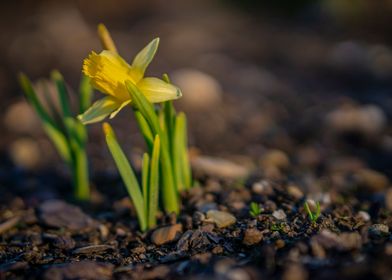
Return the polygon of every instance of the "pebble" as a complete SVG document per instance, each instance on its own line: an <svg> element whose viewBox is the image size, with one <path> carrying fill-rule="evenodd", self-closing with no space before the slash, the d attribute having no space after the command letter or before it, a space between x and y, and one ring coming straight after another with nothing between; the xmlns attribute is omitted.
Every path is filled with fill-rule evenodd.
<svg viewBox="0 0 392 280"><path fill-rule="evenodd" d="M197 211L196 210L193 214L192 218L193 222L195 225L199 225L204 221L206 217L205 217L204 213Z"/></svg>
<svg viewBox="0 0 392 280"><path fill-rule="evenodd" d="M371 192L381 192L385 190L389 185L389 180L387 176L377 171L369 169L360 169L355 175L359 185L367 190Z"/></svg>
<svg viewBox="0 0 392 280"><path fill-rule="evenodd" d="M109 234L109 230L107 226L103 224L100 224L98 227L101 237L102 240L106 240Z"/></svg>
<svg viewBox="0 0 392 280"><path fill-rule="evenodd" d="M308 273L305 268L301 264L297 263L292 263L294 264L289 264L285 269L282 276L282 280L304 280L308 279Z"/></svg>
<svg viewBox="0 0 392 280"><path fill-rule="evenodd" d="M333 131L337 133L356 132L360 133L365 136L372 136L381 133L385 126L386 122L386 118L385 114L382 109L374 105L355 106L346 104L342 106L327 114L326 119L327 124Z"/></svg>
<svg viewBox="0 0 392 280"><path fill-rule="evenodd" d="M385 204L386 208L390 211L392 211L392 187L390 187L386 190L385 195Z"/></svg>
<svg viewBox="0 0 392 280"><path fill-rule="evenodd" d="M211 210L207 212L207 219L206 221L212 222L219 228L224 228L234 224L235 222L236 224L236 218L231 214L227 212L215 210Z"/></svg>
<svg viewBox="0 0 392 280"><path fill-rule="evenodd" d="M280 150L275 149L271 150L268 150L262 157L260 161L261 168L264 168L275 167L279 169L283 170L288 168L290 164L290 161L288 157L285 152L284 152Z"/></svg>
<svg viewBox="0 0 392 280"><path fill-rule="evenodd" d="M56 264L51 266L44 272L43 279L48 280L78 279L101 279L103 280L112 278L113 271L114 265L108 263L104 263L93 261L83 260L81 261L74 262L63 264Z"/></svg>
<svg viewBox="0 0 392 280"><path fill-rule="evenodd" d="M17 225L21 219L21 217L19 216L15 216L0 224L0 234L2 234L7 231L11 229Z"/></svg>
<svg viewBox="0 0 392 280"><path fill-rule="evenodd" d="M197 156L191 160L192 166L196 173L200 173L202 174L220 178L229 179L234 179L245 178L249 174L249 170L243 166L227 160L221 158L217 158L206 156Z"/></svg>
<svg viewBox="0 0 392 280"><path fill-rule="evenodd" d="M39 147L38 143L34 140L30 138L24 137L26 138L21 138L14 141L12 143L9 150L11 158L15 165L19 166L28 170L32 170L38 167L42 164L42 154Z"/></svg>
<svg viewBox="0 0 392 280"><path fill-rule="evenodd" d="M10 131L21 134L29 134L29 135L37 133L37 131L40 131L40 122L36 114L28 103L24 101L20 101L10 105L7 110L4 117L4 123L7 129Z"/></svg>
<svg viewBox="0 0 392 280"><path fill-rule="evenodd" d="M58 236L53 234L49 234L47 233L43 235L44 238L51 242L52 245L57 248L65 250L73 249L75 247L76 243L72 237L65 235Z"/></svg>
<svg viewBox="0 0 392 280"><path fill-rule="evenodd" d="M285 220L287 216L286 216L285 212L281 209L277 209L279 210L275 210L272 214L272 216L278 220Z"/></svg>
<svg viewBox="0 0 392 280"><path fill-rule="evenodd" d="M287 188L287 192L296 200L300 200L304 195L303 193L297 186L293 185L289 185Z"/></svg>
<svg viewBox="0 0 392 280"><path fill-rule="evenodd" d="M369 236L370 237L375 239L385 237L389 235L389 228L387 225L383 224L374 224L370 226L368 230Z"/></svg>
<svg viewBox="0 0 392 280"><path fill-rule="evenodd" d="M245 231L243 240L243 244L250 246L256 244L257 244L262 240L263 236L262 232L254 228L250 228Z"/></svg>
<svg viewBox="0 0 392 280"><path fill-rule="evenodd" d="M274 191L269 181L265 180L260 180L262 181L256 182L252 185L252 191L257 194L268 195L272 195Z"/></svg>
<svg viewBox="0 0 392 280"><path fill-rule="evenodd" d="M81 210L79 207L69 204L61 200L49 200L44 202L39 206L38 210L39 214L39 218L46 226L58 228L65 228L72 231L85 231L90 229L95 226L95 221Z"/></svg>
<svg viewBox="0 0 392 280"><path fill-rule="evenodd" d="M337 234L332 232L328 230L322 230L318 235L313 236L311 242L314 242L326 249L333 249L341 251L349 251L361 248L362 244L362 239L359 233L355 232Z"/></svg>
<svg viewBox="0 0 392 280"><path fill-rule="evenodd" d="M112 246L108 245L91 245L89 246L81 247L74 250L72 253L76 255L82 255L99 254L109 250L113 250L114 249Z"/></svg>
<svg viewBox="0 0 392 280"><path fill-rule="evenodd" d="M365 211L359 211L357 215L357 217L361 219L366 222L370 221L371 217L370 217L369 213L368 213Z"/></svg>
<svg viewBox="0 0 392 280"><path fill-rule="evenodd" d="M159 228L155 230L154 231L151 236L151 241L156 245L161 245L175 241L179 238L182 232L182 225L180 224L174 224L176 225L172 225Z"/></svg>
<svg viewBox="0 0 392 280"><path fill-rule="evenodd" d="M181 69L174 72L171 76L173 83L178 86L182 90L183 94L182 98L179 100L179 104L183 106L189 110L197 110L214 108L220 105L222 101L222 90L221 86L217 80L211 76L203 72L193 69Z"/></svg>
<svg viewBox="0 0 392 280"><path fill-rule="evenodd" d="M278 250L279 249L283 248L286 244L284 240L283 239L279 239L275 241L275 246Z"/></svg>

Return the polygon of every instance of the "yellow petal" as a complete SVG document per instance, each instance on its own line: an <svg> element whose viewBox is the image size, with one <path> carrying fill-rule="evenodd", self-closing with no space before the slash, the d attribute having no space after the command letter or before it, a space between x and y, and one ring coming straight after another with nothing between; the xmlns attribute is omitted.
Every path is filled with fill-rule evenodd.
<svg viewBox="0 0 392 280"><path fill-rule="evenodd" d="M115 111L116 111L122 106L121 102L120 102L114 98L108 96L97 101L87 110L82 114L78 116L78 119L84 124L88 124L97 122L101 121L111 114Z"/></svg>
<svg viewBox="0 0 392 280"><path fill-rule="evenodd" d="M124 102L130 98L124 84L125 80L130 80L135 83L134 78L130 75L131 67L119 55L111 51L103 51L99 54L92 52L84 61L83 68L83 72L86 76L90 77L92 86L102 92L110 95Z"/></svg>
<svg viewBox="0 0 392 280"><path fill-rule="evenodd" d="M180 89L173 85L167 83L160 79L156 78L144 78L136 85L139 89L146 97L150 102L155 103L162 102L170 100L179 99L182 95Z"/></svg>
<svg viewBox="0 0 392 280"><path fill-rule="evenodd" d="M134 78L136 83L141 80L144 76L145 71L148 66L154 57L157 51L159 44L159 38L156 38L150 42L146 47L137 54L132 63L132 67L131 74Z"/></svg>

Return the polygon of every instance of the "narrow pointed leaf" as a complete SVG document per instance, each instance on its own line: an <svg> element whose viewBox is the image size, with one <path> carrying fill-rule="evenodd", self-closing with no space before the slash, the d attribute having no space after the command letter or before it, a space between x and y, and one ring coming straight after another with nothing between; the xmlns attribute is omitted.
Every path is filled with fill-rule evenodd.
<svg viewBox="0 0 392 280"><path fill-rule="evenodd" d="M141 230L145 231L147 227L145 210L143 197L141 192L140 187L134 172L129 163L124 153L116 139L115 135L112 129L108 123L104 123L103 128L106 138L106 142L125 185L128 192L135 207L137 214Z"/></svg>
<svg viewBox="0 0 392 280"><path fill-rule="evenodd" d="M153 134L149 125L146 120L143 116L139 111L135 110L135 117L137 121L142 134L145 140L148 147L149 152L150 151L152 150L153 142Z"/></svg>
<svg viewBox="0 0 392 280"><path fill-rule="evenodd" d="M142 185L144 202L146 217L147 220L149 211L148 202L149 194L148 196L149 188L149 174L150 174L149 170L150 162L148 153L144 153L143 155L142 168Z"/></svg>
<svg viewBox="0 0 392 280"><path fill-rule="evenodd" d="M65 83L61 74L57 71L53 71L51 75L52 79L56 84L60 102L61 107L63 115L63 117L71 117L72 115L69 99L68 92Z"/></svg>
<svg viewBox="0 0 392 280"><path fill-rule="evenodd" d="M93 89L90 82L90 78L83 74L82 74L79 86L79 113L81 114L83 113L91 106L93 94Z"/></svg>
<svg viewBox="0 0 392 280"><path fill-rule="evenodd" d="M175 130L173 139L174 143L173 148L173 162L177 181L177 185L181 190L189 188L191 185L190 164L189 163L187 143L187 138L186 119L185 114L181 112L176 118L175 126Z"/></svg>
<svg viewBox="0 0 392 280"><path fill-rule="evenodd" d="M46 133L51 140L62 159L68 164L70 164L72 159L71 157L71 153L69 145L69 143L63 133L59 130L50 124L48 123L43 122L43 127Z"/></svg>
<svg viewBox="0 0 392 280"><path fill-rule="evenodd" d="M158 207L159 180L159 165L160 143L160 139L158 135L156 135L154 141L150 167L149 190L149 207L148 224L149 228L156 226L156 215Z"/></svg>

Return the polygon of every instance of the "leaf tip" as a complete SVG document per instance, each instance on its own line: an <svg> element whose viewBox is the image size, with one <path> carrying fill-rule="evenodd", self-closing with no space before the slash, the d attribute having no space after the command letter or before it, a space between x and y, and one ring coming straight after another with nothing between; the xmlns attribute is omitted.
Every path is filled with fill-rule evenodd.
<svg viewBox="0 0 392 280"><path fill-rule="evenodd" d="M105 122L102 125L102 127L103 131L106 136L114 134L113 133L113 131L109 123Z"/></svg>

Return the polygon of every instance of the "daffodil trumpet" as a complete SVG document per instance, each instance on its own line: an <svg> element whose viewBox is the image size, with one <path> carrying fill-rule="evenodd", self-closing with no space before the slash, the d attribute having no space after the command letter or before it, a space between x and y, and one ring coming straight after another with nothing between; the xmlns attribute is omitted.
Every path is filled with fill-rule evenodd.
<svg viewBox="0 0 392 280"><path fill-rule="evenodd" d="M101 121L107 117L113 118L124 107L132 103L132 100L125 84L127 82L132 83L147 99L150 103L159 103L180 98L182 94L179 88L158 78L152 77L145 77L145 71L155 55L159 44L159 37L149 43L145 48L138 53L130 66L115 50L105 50L98 54L93 52L84 60L83 67L83 73L90 78L91 84L94 88L107 95L96 102L85 112L79 116L80 121L85 124L93 123Z"/></svg>

